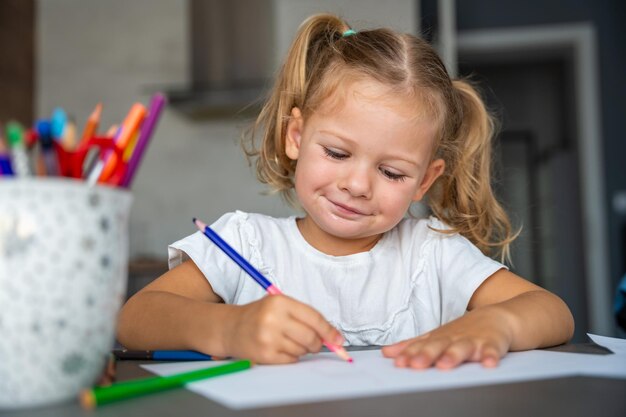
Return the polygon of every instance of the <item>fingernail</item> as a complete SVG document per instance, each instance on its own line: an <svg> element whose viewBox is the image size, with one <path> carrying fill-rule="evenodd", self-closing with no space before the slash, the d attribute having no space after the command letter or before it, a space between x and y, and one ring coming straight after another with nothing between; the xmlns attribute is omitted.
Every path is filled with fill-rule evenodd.
<svg viewBox="0 0 626 417"><path fill-rule="evenodd" d="M493 357L485 357L482 362L483 366L488 367L496 367L497 365L497 359Z"/></svg>

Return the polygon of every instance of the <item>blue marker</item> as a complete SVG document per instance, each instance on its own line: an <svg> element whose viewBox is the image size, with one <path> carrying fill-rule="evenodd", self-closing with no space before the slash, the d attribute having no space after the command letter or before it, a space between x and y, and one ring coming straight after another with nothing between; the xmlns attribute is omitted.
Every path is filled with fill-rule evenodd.
<svg viewBox="0 0 626 417"><path fill-rule="evenodd" d="M218 360L218 358L195 351L187 350L156 350L152 351L130 350L123 349L121 350L114 350L113 353L117 359L124 360L147 360L170 361L189 361L212 360Z"/></svg>
<svg viewBox="0 0 626 417"><path fill-rule="evenodd" d="M11 159L10 159L9 155L0 154L0 175L5 176L13 176L14 174L11 163Z"/></svg>
<svg viewBox="0 0 626 417"><path fill-rule="evenodd" d="M58 164L58 159L55 151L53 147L53 141L51 129L51 122L44 119L37 121L36 126L41 145L47 176L58 175L59 171Z"/></svg>
<svg viewBox="0 0 626 417"><path fill-rule="evenodd" d="M11 153L16 175L19 177L29 176L30 172L28 156L25 149L23 137L24 137L24 129L18 122L12 121L7 124L7 137Z"/></svg>
<svg viewBox="0 0 626 417"><path fill-rule="evenodd" d="M67 115L65 111L61 108L56 108L53 112L50 121L50 134L53 139L59 141L63 138L63 134L67 123Z"/></svg>

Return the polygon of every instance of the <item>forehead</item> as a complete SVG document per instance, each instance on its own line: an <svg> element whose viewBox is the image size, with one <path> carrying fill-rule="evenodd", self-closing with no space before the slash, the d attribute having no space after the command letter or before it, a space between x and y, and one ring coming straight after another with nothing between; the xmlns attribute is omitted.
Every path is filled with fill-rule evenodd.
<svg viewBox="0 0 626 417"><path fill-rule="evenodd" d="M422 91L419 92L412 88L406 88L389 86L365 75L345 72L332 83L322 83L318 89L310 99L304 111L305 115L315 113L322 115L334 114L351 104L370 104L391 109L403 118L421 124L428 121L437 126L437 108L432 104L434 100Z"/></svg>
<svg viewBox="0 0 626 417"><path fill-rule="evenodd" d="M421 105L405 94L396 94L394 90L380 83L360 80L342 84L335 92L321 101L317 109L304 119L311 123L305 123L305 128L314 131L330 132L343 138L354 140L371 149L379 148L385 152L390 151L389 147L414 151L419 150L420 155L431 152L437 130L436 124Z"/></svg>
<svg viewBox="0 0 626 417"><path fill-rule="evenodd" d="M434 133L437 129L438 124L429 106L418 95L391 87L371 79L355 78L357 79L348 79L336 86L334 90L329 91L322 99L322 95L314 109L310 108L310 115L314 114L318 116L333 117L340 113L357 112L380 114L390 114L394 122L413 127L427 127ZM372 121L379 118L373 116ZM394 126L386 126L390 129ZM370 121L366 118L365 122Z"/></svg>

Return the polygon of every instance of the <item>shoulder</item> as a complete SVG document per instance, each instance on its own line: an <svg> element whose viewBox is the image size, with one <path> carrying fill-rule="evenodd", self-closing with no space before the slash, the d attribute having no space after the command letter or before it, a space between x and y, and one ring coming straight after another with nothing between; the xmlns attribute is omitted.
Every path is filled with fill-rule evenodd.
<svg viewBox="0 0 626 417"><path fill-rule="evenodd" d="M413 242L418 241L422 243L435 240L440 240L457 234L451 232L451 228L440 220L432 216L422 218L408 217L404 218L391 232L397 234L397 238L402 242L412 241Z"/></svg>
<svg viewBox="0 0 626 417"><path fill-rule="evenodd" d="M436 264L462 261L473 262L477 261L490 263L494 261L482 252L468 239L456 232L447 224L436 217L431 216L426 218L405 218L394 229L401 248L408 250L421 257L425 256L434 259Z"/></svg>
<svg viewBox="0 0 626 417"><path fill-rule="evenodd" d="M263 214L257 213L250 213L238 210L237 211L225 213L210 226L216 230L223 229L240 229L248 227L261 228L283 227L288 219L289 218L278 218Z"/></svg>
<svg viewBox="0 0 626 417"><path fill-rule="evenodd" d="M235 245L241 247L244 251L256 247L260 248L264 246L286 241L290 240L292 231L291 227L294 222L293 217L281 218L258 213L251 213L239 211L223 214L211 227L226 240L232 240Z"/></svg>
<svg viewBox="0 0 626 417"><path fill-rule="evenodd" d="M410 238L414 239L418 237L426 241L436 241L445 244L451 244L463 242L472 245L470 241L458 233L453 231L452 227L434 216L419 218L408 217L403 219L396 227L398 232L401 237Z"/></svg>

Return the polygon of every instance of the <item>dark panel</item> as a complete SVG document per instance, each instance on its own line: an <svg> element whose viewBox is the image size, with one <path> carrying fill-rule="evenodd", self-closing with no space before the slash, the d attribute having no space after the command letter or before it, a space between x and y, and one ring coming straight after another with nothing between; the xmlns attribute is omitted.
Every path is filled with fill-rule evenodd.
<svg viewBox="0 0 626 417"><path fill-rule="evenodd" d="M34 0L1 0L0 5L0 121L5 122L10 119L15 119L24 124L31 125L33 117L34 82Z"/></svg>

